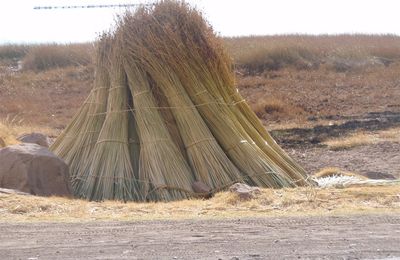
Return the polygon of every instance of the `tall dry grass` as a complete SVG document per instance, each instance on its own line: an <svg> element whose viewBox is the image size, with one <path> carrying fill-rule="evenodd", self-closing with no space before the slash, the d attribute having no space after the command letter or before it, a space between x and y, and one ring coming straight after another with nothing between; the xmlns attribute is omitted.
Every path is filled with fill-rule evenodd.
<svg viewBox="0 0 400 260"><path fill-rule="evenodd" d="M6 44L4 45L0 45L0 60L9 59L7 60L19 59L23 58L28 52L31 47L31 45L21 44Z"/></svg>
<svg viewBox="0 0 400 260"><path fill-rule="evenodd" d="M0 119L0 138L4 143L6 145L12 145L18 143L17 137L25 133L38 132L45 134L51 137L54 137L58 135L59 131L49 127L24 123L22 118L17 116L13 117L9 116L3 119Z"/></svg>
<svg viewBox="0 0 400 260"><path fill-rule="evenodd" d="M264 71L278 70L287 67L292 67L298 69L313 69L324 66L337 71L345 71L370 65L389 65L393 62L400 59L400 37L395 35L377 35L345 34L343 35L321 35L317 36L305 35L254 36L242 37L225 37L223 40L237 68L251 74L260 73ZM92 62L94 48L92 43L85 43L81 44L12 44L0 45L0 60L9 59L24 59L23 63L26 69L32 69L38 71L52 68L79 65L86 65Z"/></svg>
<svg viewBox="0 0 400 260"><path fill-rule="evenodd" d="M339 138L326 140L324 143L331 150L337 151L351 149L360 146L374 144L384 142L400 142L400 128L391 128L391 129L375 132L358 132L351 135Z"/></svg>
<svg viewBox="0 0 400 260"><path fill-rule="evenodd" d="M223 41L232 57L238 72L261 75L238 76L237 85L242 94L259 116L269 122L281 120L297 120L304 121L309 115L358 114L368 111L392 110L398 107L396 85L397 84L400 52L400 37L391 35L348 35L326 36L284 35L286 36L268 36L224 38ZM45 124L63 128L90 90L93 76L93 64L89 63L85 66L51 69L55 67L64 66L56 62L43 63L47 71L21 71L17 73L10 69L10 65L16 68L16 61L24 58L33 48L41 47L42 52L35 52L40 57L46 53L46 58L37 58L38 64L32 67L39 67L40 60L57 60L61 53L67 57L73 57L87 48L91 49L91 44L48 45L0 45L0 117L4 118L8 115L23 115L25 122ZM355 71L345 76L335 73L351 70ZM44 51L49 46L53 49L63 49L63 51ZM75 61L65 64L86 64ZM349 103L357 103L357 106L348 106ZM92 52L82 52L85 57ZM269 71L276 68L280 71ZM384 93L391 93L395 95L388 95Z"/></svg>
<svg viewBox="0 0 400 260"><path fill-rule="evenodd" d="M58 68L70 66L85 66L92 63L94 48L92 44L68 44L64 45L60 44L44 44L40 45L32 46L29 50L24 57L22 61L22 68L25 70L41 71L50 69L54 68Z"/></svg>
<svg viewBox="0 0 400 260"><path fill-rule="evenodd" d="M393 35L356 35L322 35L318 36L300 35L259 36L224 38L224 41L234 59L235 63L238 68L250 73L258 73L268 70L277 70L286 67L294 67L300 69L308 69L317 68L323 65L338 71L344 71L368 65L374 65L378 64L387 66L392 62L400 59L400 37Z"/></svg>

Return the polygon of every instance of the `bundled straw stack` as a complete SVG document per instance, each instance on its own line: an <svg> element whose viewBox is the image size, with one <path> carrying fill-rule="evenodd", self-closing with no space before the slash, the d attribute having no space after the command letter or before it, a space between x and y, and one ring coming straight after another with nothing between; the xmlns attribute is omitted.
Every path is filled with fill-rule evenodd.
<svg viewBox="0 0 400 260"><path fill-rule="evenodd" d="M173 1L163 1L150 8L141 7L134 13L127 13L120 19L114 32L101 37L98 45L94 88L80 110L66 129L51 147L54 152L66 160L70 167L72 185L76 196L92 200L170 201L195 196L192 186L195 181L202 181L214 191L223 189L236 182L242 182L263 187L277 188L311 184L307 180L305 171L278 146L240 95L234 85L234 75L230 61L220 41L199 13L186 4Z"/></svg>

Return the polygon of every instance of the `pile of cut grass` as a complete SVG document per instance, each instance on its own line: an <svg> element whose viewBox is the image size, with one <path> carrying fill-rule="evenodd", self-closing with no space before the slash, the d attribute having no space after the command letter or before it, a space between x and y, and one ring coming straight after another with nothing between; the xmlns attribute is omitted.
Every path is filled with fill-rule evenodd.
<svg viewBox="0 0 400 260"><path fill-rule="evenodd" d="M123 203L116 201L107 201L100 203L76 199L53 197L26 196L13 194L0 194L0 211L1 217L0 222L12 223L19 222L68 222L109 221L175 220L188 219L225 219L229 218L258 217L319 216L326 216L362 214L400 214L400 200L399 185L395 186L385 186L373 187L367 186L343 188L303 188L274 190L270 189L264 189L252 200L241 200L236 194L229 192L220 192L209 200L194 199L164 203L139 203L135 202Z"/></svg>
<svg viewBox="0 0 400 260"><path fill-rule="evenodd" d="M207 185L214 193L236 182L244 182L262 187L277 188L310 185L304 170L279 147L235 88L231 60L220 41L198 11L186 4L173 1L163 1L150 8L141 7L134 13L127 13L120 19L114 32L103 36L98 43L95 86L84 104L71 123L51 148L70 165L72 185L76 196L92 200L170 201L196 196L192 186L194 182L199 181Z"/></svg>

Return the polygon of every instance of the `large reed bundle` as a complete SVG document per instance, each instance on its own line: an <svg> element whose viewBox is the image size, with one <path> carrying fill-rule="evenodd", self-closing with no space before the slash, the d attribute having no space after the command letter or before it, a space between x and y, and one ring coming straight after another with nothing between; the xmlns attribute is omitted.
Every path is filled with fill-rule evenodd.
<svg viewBox="0 0 400 260"><path fill-rule="evenodd" d="M195 178L205 183L213 189L229 185L235 182L244 180L239 171L229 159L214 137L184 89L174 71L162 62L148 49L143 46L141 40L135 37L139 32L135 30L143 27L126 26L125 39L124 45L126 48L127 52L124 56L141 61L142 69L145 70L152 79L153 84L157 84L165 97L168 103L175 107L168 107L174 116L176 125L180 134L188 159L190 165L193 171Z"/></svg>
<svg viewBox="0 0 400 260"><path fill-rule="evenodd" d="M289 186L291 181L286 179L282 170L256 146L236 119L229 107L221 98L217 99L209 94L201 79L194 71L205 63L201 63L203 57L197 58L189 55L196 52L197 47L195 43L191 46L185 46L181 37L182 33L177 25L187 28L184 19L175 20L179 15L180 10L185 16L187 7L183 4L177 7L174 2L164 3L163 8L172 8L166 12L160 12L158 5L150 15L145 12L140 13L140 18L125 17L127 26L131 31L126 35L126 39L131 35L140 35L140 37L131 37L128 42L137 44L131 48L141 51L136 55L142 55L140 58L144 67L149 67L149 73L155 77L163 73L160 68L170 68L179 75L182 82L191 98L214 134L231 159L241 171L245 172L249 183L264 186L272 187ZM160 65L155 72L151 72L156 60ZM213 78L208 78L208 85L213 85ZM166 79L167 75L171 75L171 71L159 78ZM197 32L192 32L197 37L202 36ZM206 77L209 75L202 72L201 77ZM152 61L148 61L151 56L155 56ZM169 85L164 83L164 89Z"/></svg>
<svg viewBox="0 0 400 260"><path fill-rule="evenodd" d="M115 33L102 39L99 45L96 79L94 89L78 114L52 147L70 165L74 191L77 196L95 200L113 199L124 200L173 200L187 198L193 195L192 185L194 181L202 181L214 190L220 190L235 182L246 182L253 185L276 188L309 185L304 170L289 157L275 142L264 128L234 87L234 76L229 58L218 39L199 13L186 4L168 0L161 2L150 8L140 8L134 13L128 13L120 19Z"/></svg>
<svg viewBox="0 0 400 260"><path fill-rule="evenodd" d="M128 131L129 127L128 92L126 77L123 67L123 63L121 54L118 49L117 40L114 40L109 70L111 86L108 90L108 105L105 119L96 143L92 152L92 155L82 172L83 174L76 177L75 184L77 195L90 199L101 200L107 199L130 200L141 200L139 186L137 182L137 178L134 174L129 147L129 135Z"/></svg>
<svg viewBox="0 0 400 260"><path fill-rule="evenodd" d="M211 29L207 25L197 11L193 10L185 4L176 5L176 3L168 2L161 8L156 7L153 13L153 19L166 28L174 28L174 30L162 30L166 33L160 37L168 48L176 51L173 56L185 54L184 61L190 62L184 67L189 67L196 72L197 81L201 81L206 88L216 99L228 104L231 104L230 108L235 115L238 121L250 137L266 154L271 159L298 183L304 185L305 171L286 154L276 143L265 129L255 114L241 96L234 85L234 75L232 72L230 60L231 60L222 47L220 40L216 38ZM187 71L183 69L182 63L177 63L182 69L176 68L176 71L186 73ZM170 43L167 39L171 39Z"/></svg>
<svg viewBox="0 0 400 260"><path fill-rule="evenodd" d="M194 181L191 170L169 133L160 113L157 106L148 81L143 72L139 69L135 63L128 59L126 59L125 67L127 72L129 85L132 94L135 111L135 116L140 143L139 176L143 184L142 194L156 200L162 199L167 200L183 198L187 197L191 191L191 185Z"/></svg>
<svg viewBox="0 0 400 260"><path fill-rule="evenodd" d="M79 173L84 166L83 165L88 160L96 142L105 118L107 105L108 91L110 84L109 74L108 70L110 66L109 60L111 45L111 35L103 34L97 45L96 60L96 68L94 86L88 97L81 108L72 121L52 146L53 151L69 163L71 180Z"/></svg>

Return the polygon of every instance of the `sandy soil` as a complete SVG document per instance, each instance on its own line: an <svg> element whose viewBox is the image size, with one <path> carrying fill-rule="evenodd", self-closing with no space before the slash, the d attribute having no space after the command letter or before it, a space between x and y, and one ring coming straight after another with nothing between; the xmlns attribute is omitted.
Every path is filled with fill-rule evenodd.
<svg viewBox="0 0 400 260"><path fill-rule="evenodd" d="M400 127L400 113L388 112L382 113L370 113L360 116L347 118L341 117L326 125L317 125L307 128L293 128L276 130L270 131L280 145L297 161L310 173L314 173L325 167L337 167L341 169L358 173L374 179L393 177L400 178L400 142L383 142L354 147L349 149L334 151L329 149L323 142L329 139L342 137L361 132L375 132Z"/></svg>
<svg viewBox="0 0 400 260"><path fill-rule="evenodd" d="M0 224L0 259L7 259L279 259L344 259L375 258L384 259L400 257L400 216L371 216L317 217L239 219L222 221L195 221L125 222L106 222L83 224L53 224L49 223L31 224Z"/></svg>
<svg viewBox="0 0 400 260"><path fill-rule="evenodd" d="M314 173L322 168L329 167L337 167L341 169L353 172L356 172L374 179L379 177L384 178L391 175L396 178L400 178L400 143L388 142L381 143L357 147L348 150L332 151L325 148L317 147L311 147L304 149L290 150L290 154L299 161L308 172Z"/></svg>
<svg viewBox="0 0 400 260"><path fill-rule="evenodd" d="M260 100L267 99L282 102L285 107L292 107L285 113L266 113L260 116L268 125L276 121L283 123L288 119L291 121L302 121L295 118L314 117L319 120L328 117L363 115L370 112L381 113L385 111L400 112L400 99L399 76L400 62L387 67L381 67L367 68L364 70L341 73L330 70L293 70L287 69L274 72L269 72L262 76L247 76L238 80L238 86L240 91L246 100L252 105ZM299 109L304 112L300 114L295 112Z"/></svg>

